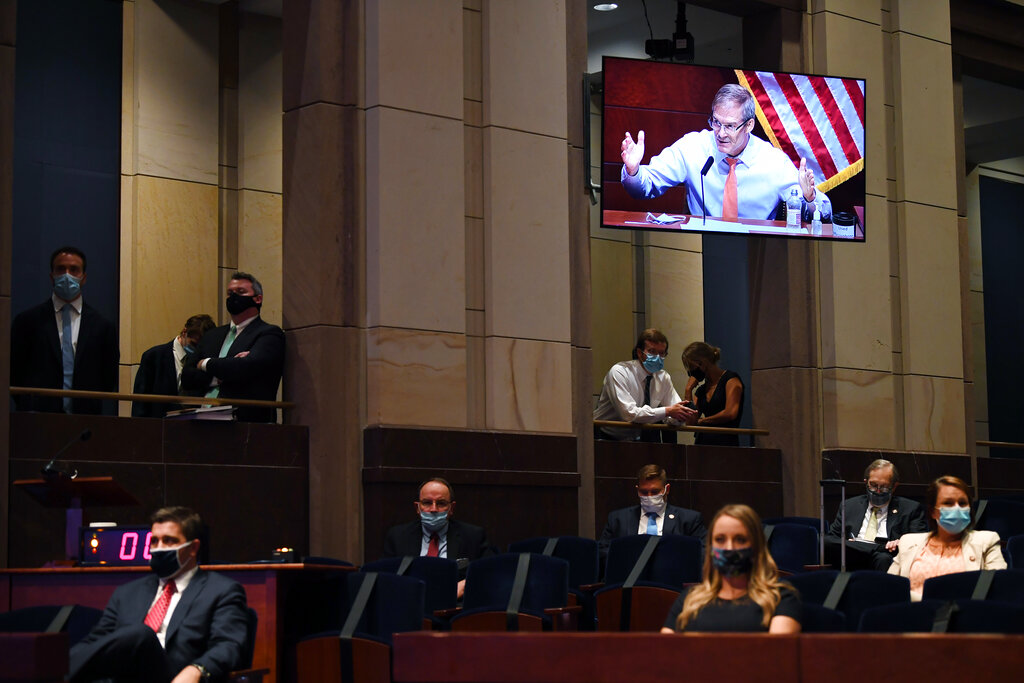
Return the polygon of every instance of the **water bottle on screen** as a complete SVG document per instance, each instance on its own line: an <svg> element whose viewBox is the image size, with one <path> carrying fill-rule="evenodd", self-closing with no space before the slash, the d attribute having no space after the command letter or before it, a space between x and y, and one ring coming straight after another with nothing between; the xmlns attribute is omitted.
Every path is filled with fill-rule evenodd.
<svg viewBox="0 0 1024 683"><path fill-rule="evenodd" d="M787 209L786 213L787 219L787 228L792 229L799 229L801 226L801 214L802 204L797 189L793 188L787 201Z"/></svg>
<svg viewBox="0 0 1024 683"><path fill-rule="evenodd" d="M815 208L813 215L811 226L811 234L815 236L822 236L822 228L821 213L819 209Z"/></svg>

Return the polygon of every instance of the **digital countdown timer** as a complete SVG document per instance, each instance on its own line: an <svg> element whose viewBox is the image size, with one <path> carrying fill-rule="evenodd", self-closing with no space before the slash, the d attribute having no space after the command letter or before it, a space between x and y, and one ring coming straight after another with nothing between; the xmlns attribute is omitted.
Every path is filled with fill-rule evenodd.
<svg viewBox="0 0 1024 683"><path fill-rule="evenodd" d="M131 527L125 526L90 528L86 527L80 528L80 563L85 566L148 566L151 557L150 548L151 528L147 526Z"/></svg>

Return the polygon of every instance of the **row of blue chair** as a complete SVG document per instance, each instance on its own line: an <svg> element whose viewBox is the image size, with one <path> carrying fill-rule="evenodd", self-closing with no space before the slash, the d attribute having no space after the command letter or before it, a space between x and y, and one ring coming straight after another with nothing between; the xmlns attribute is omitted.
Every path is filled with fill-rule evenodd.
<svg viewBox="0 0 1024 683"><path fill-rule="evenodd" d="M934 621L939 607L954 604L959 607L946 621L953 632L988 632L1015 633L1024 631L1024 618L1018 630L1005 625L1015 615L1024 617L1024 570L1011 570L962 572L931 578L924 582L922 603L910 603L908 578L873 571L860 571L844 574L829 570L789 577L788 581L799 591L805 610L805 630L810 632L847 631L917 632L922 630L921 624L928 618ZM887 615L895 621L886 627ZM991 619L986 627L985 617L991 613Z"/></svg>

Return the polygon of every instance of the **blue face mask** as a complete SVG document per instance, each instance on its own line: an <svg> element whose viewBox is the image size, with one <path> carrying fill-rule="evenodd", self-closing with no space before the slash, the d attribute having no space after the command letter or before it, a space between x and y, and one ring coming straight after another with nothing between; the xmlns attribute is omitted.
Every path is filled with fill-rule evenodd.
<svg viewBox="0 0 1024 683"><path fill-rule="evenodd" d="M943 507L939 508L940 515L938 523L943 529L952 534L959 534L967 527L971 520L969 507Z"/></svg>
<svg viewBox="0 0 1024 683"><path fill-rule="evenodd" d="M437 533L446 526L448 519L448 511L437 511L433 512L427 511L420 511L420 517L423 528L430 533Z"/></svg>
<svg viewBox="0 0 1024 683"><path fill-rule="evenodd" d="M664 365L664 359L658 354L650 355L652 354L645 354L646 358L643 362L643 367L649 372L653 374L663 369Z"/></svg>
<svg viewBox="0 0 1024 683"><path fill-rule="evenodd" d="M53 292L61 299L67 301L71 301L79 296L81 289L81 280L67 273L65 273L53 279Z"/></svg>
<svg viewBox="0 0 1024 683"><path fill-rule="evenodd" d="M195 353L196 349L193 345L190 344L183 347L184 351L188 354L190 354Z"/></svg>

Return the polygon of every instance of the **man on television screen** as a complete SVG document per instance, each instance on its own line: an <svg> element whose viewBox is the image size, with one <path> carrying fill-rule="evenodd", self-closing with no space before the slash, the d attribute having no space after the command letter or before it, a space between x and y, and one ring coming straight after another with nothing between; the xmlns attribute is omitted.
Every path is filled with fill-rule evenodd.
<svg viewBox="0 0 1024 683"><path fill-rule="evenodd" d="M712 114L708 122L710 129L688 133L651 159L649 165L640 165L645 153L644 131L639 131L636 142L628 131L621 145L621 157L624 163L621 175L622 185L631 196L638 199L658 197L672 186L685 184L691 214L701 214L701 176L707 162L712 162L704 178L704 201L707 215L733 219L775 219L777 206L789 198L792 189L797 189L801 202L802 221L810 221L815 208L820 209L822 221L831 217L831 205L827 195L816 190L813 173L802 158L798 170L784 153L769 143L751 134L755 124L755 100L747 89L738 84L726 84L719 89L712 102Z"/></svg>

